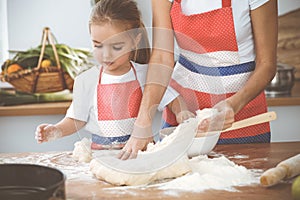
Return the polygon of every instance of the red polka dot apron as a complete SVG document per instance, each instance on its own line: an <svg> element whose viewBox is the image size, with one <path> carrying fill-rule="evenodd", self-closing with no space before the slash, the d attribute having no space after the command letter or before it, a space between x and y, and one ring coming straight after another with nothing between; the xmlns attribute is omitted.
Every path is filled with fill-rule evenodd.
<svg viewBox="0 0 300 200"><path fill-rule="evenodd" d="M97 106L98 122L100 130L101 135L92 134L92 149L122 148L125 144L129 138L133 130L133 126L138 113L139 108L142 97L142 92L134 67L132 67L135 76L135 80L119 83L105 84L101 84L101 77L103 70L101 67L100 71L99 82L97 86Z"/></svg>
<svg viewBox="0 0 300 200"><path fill-rule="evenodd" d="M176 63L170 84L175 89L182 95L191 111L195 111L198 109L208 108L213 106L220 101L232 96L244 86L251 75L255 68L255 62L239 63L238 46L234 27L234 23L231 5L231 0L222 0L222 8L198 14L186 15L182 13L181 4L181 0L175 0L172 6L171 13L172 22L177 42L180 49L179 59ZM220 137L219 144L234 143L251 143L270 142L270 130L269 123L262 124L253 126L228 132L222 133ZM263 92L245 106L240 112L235 115L235 120L238 121L267 111L266 99ZM167 108L163 111L164 127L173 126L177 125L175 115Z"/></svg>

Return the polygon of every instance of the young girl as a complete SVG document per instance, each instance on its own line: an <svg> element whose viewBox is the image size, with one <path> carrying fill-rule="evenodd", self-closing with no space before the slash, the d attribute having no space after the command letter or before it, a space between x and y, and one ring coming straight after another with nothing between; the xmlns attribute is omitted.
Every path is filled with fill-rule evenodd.
<svg viewBox="0 0 300 200"><path fill-rule="evenodd" d="M37 127L36 134L36 139L40 143L72 134L84 127L92 134L92 149L122 148L129 138L133 130L134 123L138 113L142 96L142 92L146 77L150 52L146 30L141 20L141 17L135 1L131 0L100 0L95 6L92 12L89 24L90 33L94 48L94 57L100 65L91 68L83 72L75 78L73 97L73 102L68 110L65 118L61 121L54 125L48 124L42 124ZM167 104L177 117L179 123L188 118L194 115L187 111L184 103L174 90L169 89L158 107L162 110Z"/></svg>

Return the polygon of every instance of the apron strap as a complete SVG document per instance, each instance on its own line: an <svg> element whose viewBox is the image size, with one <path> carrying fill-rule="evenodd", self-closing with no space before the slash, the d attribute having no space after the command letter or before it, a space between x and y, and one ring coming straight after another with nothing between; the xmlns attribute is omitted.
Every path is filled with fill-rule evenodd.
<svg viewBox="0 0 300 200"><path fill-rule="evenodd" d="M99 77L99 84L101 84L102 73L103 71L103 67L100 68Z"/></svg>
<svg viewBox="0 0 300 200"><path fill-rule="evenodd" d="M222 0L222 5L223 9L225 7L231 7L231 0ZM181 3L181 0L175 0L176 2Z"/></svg>
<svg viewBox="0 0 300 200"><path fill-rule="evenodd" d="M100 68L99 79L99 84L101 84L102 73L103 71L103 67ZM137 74L135 69L133 65L131 64L133 63L130 63L132 68L134 72L135 78L137 81Z"/></svg>
<svg viewBox="0 0 300 200"><path fill-rule="evenodd" d="M223 9L225 7L231 7L231 0L222 0L222 5Z"/></svg>

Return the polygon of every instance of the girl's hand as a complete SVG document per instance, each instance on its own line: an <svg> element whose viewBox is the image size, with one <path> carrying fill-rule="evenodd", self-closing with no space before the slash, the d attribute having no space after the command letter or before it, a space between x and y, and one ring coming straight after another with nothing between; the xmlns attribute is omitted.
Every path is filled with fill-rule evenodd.
<svg viewBox="0 0 300 200"><path fill-rule="evenodd" d="M146 150L148 143L152 142L154 140L151 138L136 138L132 136L131 136L124 147L120 152L118 155L118 158L122 160L133 159L135 159L137 156L139 150Z"/></svg>
<svg viewBox="0 0 300 200"><path fill-rule="evenodd" d="M234 111L232 107L229 102L225 101L221 101L212 108L214 108L218 110L218 113L212 117L204 120L199 124L198 128L198 132L196 136L199 137L203 135L205 133L211 131L217 131L224 130L231 127L233 122L234 122Z"/></svg>
<svg viewBox="0 0 300 200"><path fill-rule="evenodd" d="M133 131L129 139L124 147L120 152L118 155L118 158L124 160L137 158L138 151L142 151L146 150L148 143L152 142L153 140L152 126L141 126L136 124L138 123L135 123Z"/></svg>
<svg viewBox="0 0 300 200"><path fill-rule="evenodd" d="M196 115L191 112L187 110L184 110L180 112L176 115L176 120L178 124L179 124L186 120L190 118L194 118L195 116Z"/></svg>
<svg viewBox="0 0 300 200"><path fill-rule="evenodd" d="M55 126L51 124L40 124L36 129L35 135L35 139L36 139L38 143L41 143L54 140L58 138L62 137L62 131Z"/></svg>

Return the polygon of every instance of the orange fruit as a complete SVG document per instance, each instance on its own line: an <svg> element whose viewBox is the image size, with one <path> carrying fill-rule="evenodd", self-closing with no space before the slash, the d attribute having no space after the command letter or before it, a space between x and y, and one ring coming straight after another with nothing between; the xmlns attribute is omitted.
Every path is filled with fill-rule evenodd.
<svg viewBox="0 0 300 200"><path fill-rule="evenodd" d="M22 68L19 64L12 64L8 66L7 71L8 74L16 72L23 69Z"/></svg>
<svg viewBox="0 0 300 200"><path fill-rule="evenodd" d="M46 68L51 66L51 61L47 59L46 59L42 61L41 66L42 68Z"/></svg>

